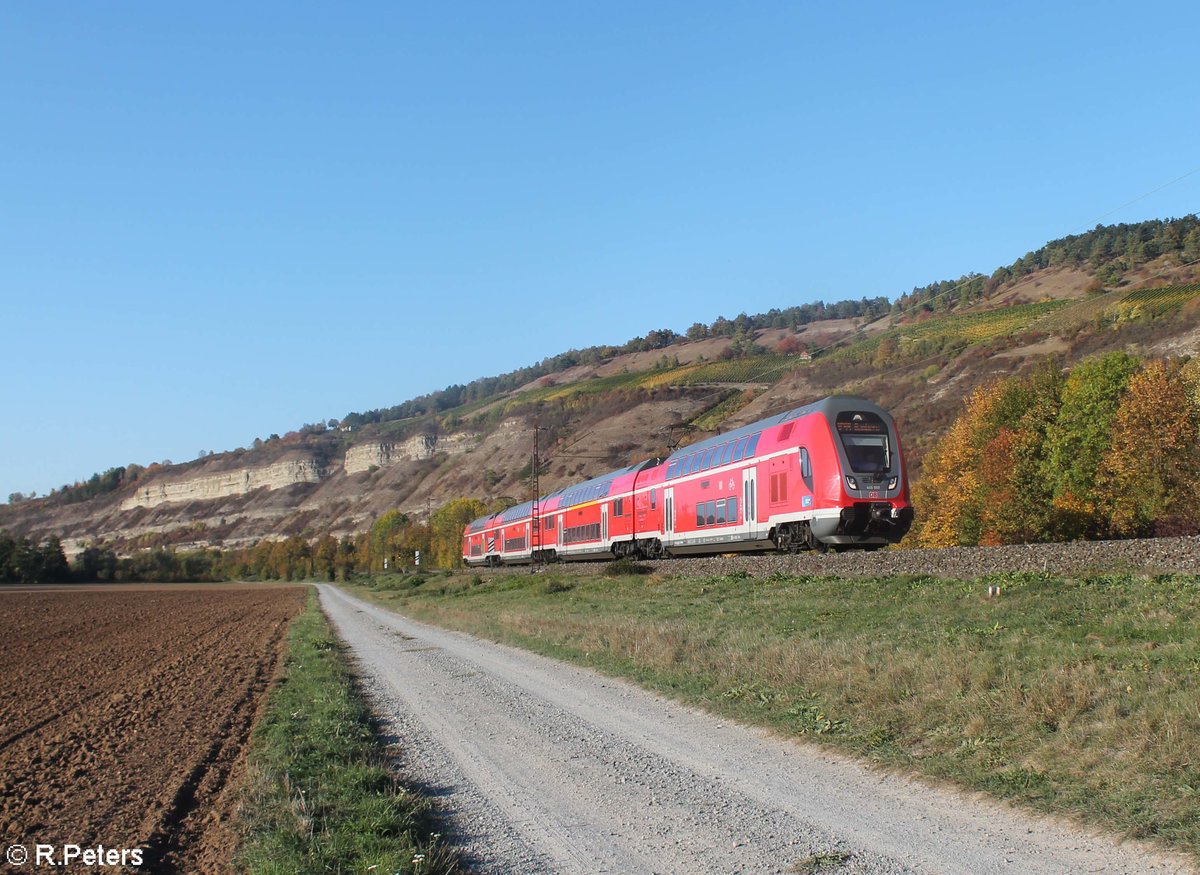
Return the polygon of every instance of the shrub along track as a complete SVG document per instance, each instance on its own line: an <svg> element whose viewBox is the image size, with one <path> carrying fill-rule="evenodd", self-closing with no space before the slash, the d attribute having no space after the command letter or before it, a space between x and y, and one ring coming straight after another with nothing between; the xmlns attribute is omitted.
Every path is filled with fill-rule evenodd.
<svg viewBox="0 0 1200 875"><path fill-rule="evenodd" d="M0 592L0 834L6 843L142 848L144 863L138 871L222 871L234 844L224 832L231 810L230 777L238 768L257 709L276 667L288 622L305 605L302 588L175 587Z"/></svg>

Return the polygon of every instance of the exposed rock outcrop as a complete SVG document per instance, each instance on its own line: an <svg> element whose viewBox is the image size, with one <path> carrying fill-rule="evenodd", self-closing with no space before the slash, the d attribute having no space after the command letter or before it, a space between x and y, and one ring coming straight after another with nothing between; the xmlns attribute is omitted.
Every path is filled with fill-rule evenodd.
<svg viewBox="0 0 1200 875"><path fill-rule="evenodd" d="M316 459L309 457L283 459L262 467L247 467L209 473L203 473L178 479L156 478L141 486L120 504L121 510L131 510L139 507L152 508L163 504L210 500L245 494L260 488L277 489L301 483L318 483L322 478L322 471Z"/></svg>
<svg viewBox="0 0 1200 875"><path fill-rule="evenodd" d="M343 466L346 474L356 474L376 468L384 468L401 463L428 459L439 453L455 455L467 452L472 444L472 436L465 434L455 434L449 436L417 435L402 442L377 441L355 445L346 450Z"/></svg>

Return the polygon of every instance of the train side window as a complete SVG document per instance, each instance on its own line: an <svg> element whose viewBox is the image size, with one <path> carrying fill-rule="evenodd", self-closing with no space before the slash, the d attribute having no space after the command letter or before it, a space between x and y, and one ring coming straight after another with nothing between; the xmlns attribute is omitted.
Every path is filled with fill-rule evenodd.
<svg viewBox="0 0 1200 875"><path fill-rule="evenodd" d="M732 460L733 450L736 443L731 441L725 444L723 450L721 458L721 464L724 465L729 463Z"/></svg>
<svg viewBox="0 0 1200 875"><path fill-rule="evenodd" d="M741 437L736 443L733 455L733 461L740 461L742 460L745 448L748 441L748 437Z"/></svg>
<svg viewBox="0 0 1200 875"><path fill-rule="evenodd" d="M697 527L703 527L705 524L705 508L704 503L697 503L697 512L696 523Z"/></svg>
<svg viewBox="0 0 1200 875"><path fill-rule="evenodd" d="M737 510L738 500L736 497L730 497L727 501L727 520L731 523L736 523L738 520Z"/></svg>
<svg viewBox="0 0 1200 875"><path fill-rule="evenodd" d="M707 525L715 525L715 501L710 501L706 503Z"/></svg>
<svg viewBox="0 0 1200 875"><path fill-rule="evenodd" d="M743 456L744 459L752 458L755 454L756 449L761 433L757 433L750 437Z"/></svg>
<svg viewBox="0 0 1200 875"><path fill-rule="evenodd" d="M699 471L700 455L699 453L694 453L690 456L689 465L689 469L688 473L695 473Z"/></svg>
<svg viewBox="0 0 1200 875"><path fill-rule="evenodd" d="M726 500L718 500L716 503L716 524L719 525L726 523Z"/></svg>
<svg viewBox="0 0 1200 875"><path fill-rule="evenodd" d="M800 464L802 477L808 478L812 477L810 457L807 448L801 446L800 451Z"/></svg>
<svg viewBox="0 0 1200 875"><path fill-rule="evenodd" d="M706 453L704 469L706 470L716 466L719 452L719 448L710 448Z"/></svg>
<svg viewBox="0 0 1200 875"><path fill-rule="evenodd" d="M656 490L652 489L650 492L650 509L652 510L656 509Z"/></svg>
<svg viewBox="0 0 1200 875"><path fill-rule="evenodd" d="M672 479L678 474L678 460L674 460L669 463L667 473L666 475L667 479Z"/></svg>

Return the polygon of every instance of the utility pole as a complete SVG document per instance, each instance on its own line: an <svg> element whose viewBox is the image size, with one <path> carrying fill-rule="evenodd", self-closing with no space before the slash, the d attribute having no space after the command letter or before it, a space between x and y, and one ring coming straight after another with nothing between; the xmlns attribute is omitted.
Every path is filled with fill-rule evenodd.
<svg viewBox="0 0 1200 875"><path fill-rule="evenodd" d="M539 444L539 434L543 427L535 425L533 429L533 450L531 460L531 486L532 490L531 509L531 525L530 544L531 550L530 573L533 574L540 559L541 543L541 525L539 501L540 487L539 471L540 467Z"/></svg>

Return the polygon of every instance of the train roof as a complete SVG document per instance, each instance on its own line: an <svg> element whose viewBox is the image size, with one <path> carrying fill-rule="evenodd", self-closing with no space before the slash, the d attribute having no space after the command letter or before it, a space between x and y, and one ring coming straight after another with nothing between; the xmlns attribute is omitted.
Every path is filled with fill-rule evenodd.
<svg viewBox="0 0 1200 875"><path fill-rule="evenodd" d="M559 488L538 498L539 506L543 505L550 499L559 497L559 510L602 498L608 495L615 480L624 475L633 473L653 463L657 460L648 460L597 476L581 483ZM525 501L498 513L485 516L468 523L468 530L473 533L483 530L490 523L498 518L498 523L504 524L529 516L532 510L532 501Z"/></svg>
<svg viewBox="0 0 1200 875"><path fill-rule="evenodd" d="M868 410L879 413L887 413L882 408L867 399L856 396L842 395L833 395L820 400L764 419L705 440L682 447L669 456L667 461L671 461L714 446L722 445L732 440L762 432L766 429L817 412L824 413L827 417L848 410Z"/></svg>

